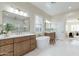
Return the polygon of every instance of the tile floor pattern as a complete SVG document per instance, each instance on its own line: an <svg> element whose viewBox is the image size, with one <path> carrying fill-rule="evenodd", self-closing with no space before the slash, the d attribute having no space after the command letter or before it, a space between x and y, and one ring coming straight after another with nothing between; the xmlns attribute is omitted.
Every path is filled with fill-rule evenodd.
<svg viewBox="0 0 79 59"><path fill-rule="evenodd" d="M64 40L60 40L62 41L58 40L54 46L52 45L51 44L49 48L46 48L42 50L36 48L35 50L23 56L79 56L79 46L75 46L71 44L71 41L66 40L68 41Z"/></svg>

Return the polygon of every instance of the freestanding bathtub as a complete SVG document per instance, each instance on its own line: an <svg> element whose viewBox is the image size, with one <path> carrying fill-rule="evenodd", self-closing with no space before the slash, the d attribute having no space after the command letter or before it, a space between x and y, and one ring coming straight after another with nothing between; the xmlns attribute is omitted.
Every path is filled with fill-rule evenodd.
<svg viewBox="0 0 79 59"><path fill-rule="evenodd" d="M36 38L37 42L37 48L42 49L44 49L50 47L50 42L49 44L50 38L49 36L41 36Z"/></svg>

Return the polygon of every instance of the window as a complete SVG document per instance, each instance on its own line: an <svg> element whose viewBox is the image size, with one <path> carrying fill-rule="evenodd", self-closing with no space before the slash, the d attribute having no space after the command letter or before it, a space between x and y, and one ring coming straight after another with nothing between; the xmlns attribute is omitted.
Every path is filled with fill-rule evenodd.
<svg viewBox="0 0 79 59"><path fill-rule="evenodd" d="M43 18L39 16L35 16L35 32L39 32L37 33L42 32L43 32L44 29L43 24L44 26L43 19Z"/></svg>
<svg viewBox="0 0 79 59"><path fill-rule="evenodd" d="M79 21L76 19L70 21L69 19L69 23L67 20L66 26L66 30L67 32L71 32L72 30L72 32L79 31Z"/></svg>

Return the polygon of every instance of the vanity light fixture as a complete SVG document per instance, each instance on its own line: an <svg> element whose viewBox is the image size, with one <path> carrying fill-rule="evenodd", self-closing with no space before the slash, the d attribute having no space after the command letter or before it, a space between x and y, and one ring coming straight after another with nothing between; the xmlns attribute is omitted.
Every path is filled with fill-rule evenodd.
<svg viewBox="0 0 79 59"><path fill-rule="evenodd" d="M46 20L46 23L52 23L50 21Z"/></svg>
<svg viewBox="0 0 79 59"><path fill-rule="evenodd" d="M7 11L12 12L13 14L14 10L14 9L10 7L10 9L9 7Z"/></svg>
<svg viewBox="0 0 79 59"><path fill-rule="evenodd" d="M18 14L19 12L17 9L16 10L15 9L13 13Z"/></svg>
<svg viewBox="0 0 79 59"><path fill-rule="evenodd" d="M28 16L25 12L23 15L24 16Z"/></svg>
<svg viewBox="0 0 79 59"><path fill-rule="evenodd" d="M18 9L15 9L11 7L10 8L9 7L7 11L12 13L20 15L26 17L28 17L28 14Z"/></svg>
<svg viewBox="0 0 79 59"><path fill-rule="evenodd" d="M21 11L19 11L19 15L23 15L24 13Z"/></svg>

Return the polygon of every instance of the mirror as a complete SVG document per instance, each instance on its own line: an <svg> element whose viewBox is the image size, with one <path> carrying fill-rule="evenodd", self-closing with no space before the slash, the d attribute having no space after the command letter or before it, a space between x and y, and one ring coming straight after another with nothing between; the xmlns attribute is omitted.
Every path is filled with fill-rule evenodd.
<svg viewBox="0 0 79 59"><path fill-rule="evenodd" d="M45 31L48 32L54 32L56 27L55 23L49 22L51 23L46 22L45 25Z"/></svg>
<svg viewBox="0 0 79 59"><path fill-rule="evenodd" d="M22 16L12 13L4 11L3 12L3 30L6 25L7 25L8 28L6 29L8 29L12 32L10 33L19 33L26 32L30 32L30 17L26 17Z"/></svg>

